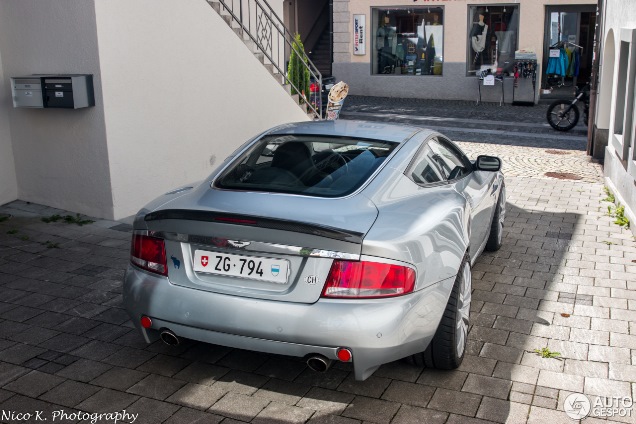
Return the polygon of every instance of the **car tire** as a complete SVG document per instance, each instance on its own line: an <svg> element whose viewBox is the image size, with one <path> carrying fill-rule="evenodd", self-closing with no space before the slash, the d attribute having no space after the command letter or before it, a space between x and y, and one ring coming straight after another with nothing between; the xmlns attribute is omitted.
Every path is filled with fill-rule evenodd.
<svg viewBox="0 0 636 424"><path fill-rule="evenodd" d="M503 231L506 209L505 185L502 183L497 203L491 224L490 234L485 247L485 251L495 251L499 250L503 242Z"/></svg>
<svg viewBox="0 0 636 424"><path fill-rule="evenodd" d="M472 287L471 268L469 256L467 254L461 264L452 291L442 318L434 336L427 348L422 352L411 356L410 361L416 365L431 368L448 370L458 368L463 360L468 338L468 330Z"/></svg>

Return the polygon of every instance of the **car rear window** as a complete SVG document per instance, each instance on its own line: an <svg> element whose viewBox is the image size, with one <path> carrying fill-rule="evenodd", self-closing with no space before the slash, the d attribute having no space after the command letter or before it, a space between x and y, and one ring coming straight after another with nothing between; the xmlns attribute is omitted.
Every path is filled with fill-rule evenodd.
<svg viewBox="0 0 636 424"><path fill-rule="evenodd" d="M398 143L361 139L290 135L265 136L236 159L217 181L215 187L236 190L278 192L324 197L339 197L352 193L364 184L374 172L396 147Z"/></svg>

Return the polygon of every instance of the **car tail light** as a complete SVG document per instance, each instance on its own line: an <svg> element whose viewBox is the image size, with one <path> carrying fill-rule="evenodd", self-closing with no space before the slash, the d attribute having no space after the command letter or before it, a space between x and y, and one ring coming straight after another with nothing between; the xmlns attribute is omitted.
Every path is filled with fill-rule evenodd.
<svg viewBox="0 0 636 424"><path fill-rule="evenodd" d="M323 292L321 297L338 298L376 298L398 296L412 292L414 288L415 278L415 271L411 268L398 265L363 261L359 262L339 260L334 260L329 273Z"/></svg>
<svg viewBox="0 0 636 424"><path fill-rule="evenodd" d="M163 275L167 275L167 263L164 240L158 238L142 235L134 234L132 239L131 256L131 262L137 266L151 272Z"/></svg>

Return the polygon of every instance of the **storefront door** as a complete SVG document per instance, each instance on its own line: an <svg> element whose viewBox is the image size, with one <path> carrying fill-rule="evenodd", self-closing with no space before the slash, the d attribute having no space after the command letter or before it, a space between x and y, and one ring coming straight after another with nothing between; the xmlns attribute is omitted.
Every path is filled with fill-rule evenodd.
<svg viewBox="0 0 636 424"><path fill-rule="evenodd" d="M575 86L587 83L590 78L592 67L594 30L596 21L596 5L569 5L567 6L546 6L542 75L542 97L549 98L570 97L574 91Z"/></svg>

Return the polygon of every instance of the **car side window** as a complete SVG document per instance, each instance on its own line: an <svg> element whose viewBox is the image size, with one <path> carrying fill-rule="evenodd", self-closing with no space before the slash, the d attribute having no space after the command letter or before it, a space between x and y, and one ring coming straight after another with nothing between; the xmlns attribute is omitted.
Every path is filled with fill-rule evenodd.
<svg viewBox="0 0 636 424"><path fill-rule="evenodd" d="M445 179L436 165L432 162L431 157L432 153L429 146L424 146L418 153L418 154L405 174L417 184L425 184L436 183L444 181Z"/></svg>
<svg viewBox="0 0 636 424"><path fill-rule="evenodd" d="M471 169L468 165L467 161L463 155L449 143L438 137L433 137L428 143L431 152L430 159L439 167L443 174L444 180L453 180L461 178L471 172Z"/></svg>

